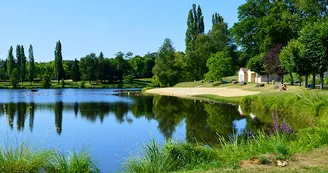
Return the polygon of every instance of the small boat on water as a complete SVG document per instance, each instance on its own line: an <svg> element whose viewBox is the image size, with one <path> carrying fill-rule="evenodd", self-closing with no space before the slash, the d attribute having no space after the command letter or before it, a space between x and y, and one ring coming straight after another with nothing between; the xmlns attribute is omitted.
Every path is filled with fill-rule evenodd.
<svg viewBox="0 0 328 173"><path fill-rule="evenodd" d="M31 89L31 92L37 92L39 90L35 89Z"/></svg>

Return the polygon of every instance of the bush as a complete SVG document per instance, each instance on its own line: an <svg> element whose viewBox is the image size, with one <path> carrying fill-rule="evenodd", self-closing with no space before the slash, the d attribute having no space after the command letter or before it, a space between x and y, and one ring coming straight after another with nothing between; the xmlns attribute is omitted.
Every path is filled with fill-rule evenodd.
<svg viewBox="0 0 328 173"><path fill-rule="evenodd" d="M80 87L81 88L85 88L85 83L86 82L82 81L81 80L79 88Z"/></svg>
<svg viewBox="0 0 328 173"><path fill-rule="evenodd" d="M63 78L61 81L61 88L65 88L65 82Z"/></svg>
<svg viewBox="0 0 328 173"><path fill-rule="evenodd" d="M157 75L154 75L152 79L152 87L161 87L161 84Z"/></svg>
<svg viewBox="0 0 328 173"><path fill-rule="evenodd" d="M129 84L133 83L133 76L131 75L127 75L123 77L123 83L125 84Z"/></svg>
<svg viewBox="0 0 328 173"><path fill-rule="evenodd" d="M42 82L41 81L43 88L50 88L51 84L51 80L49 75L48 74L44 74L46 75L43 75Z"/></svg>

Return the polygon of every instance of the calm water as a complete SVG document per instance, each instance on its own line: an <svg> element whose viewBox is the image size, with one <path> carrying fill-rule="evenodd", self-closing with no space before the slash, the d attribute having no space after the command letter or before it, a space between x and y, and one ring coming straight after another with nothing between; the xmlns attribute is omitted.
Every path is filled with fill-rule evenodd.
<svg viewBox="0 0 328 173"><path fill-rule="evenodd" d="M27 141L32 147L55 148L65 151L69 151L74 148L78 150L84 146L90 149L92 157L96 158L102 171L107 173L107 169L114 172L118 170L123 160L132 153L140 151L141 145L147 143L152 139L162 144L170 138L177 141L198 142L214 145L218 142L218 135L228 136L232 134L241 133L245 130L256 130L260 124L253 119L246 119L238 114L237 107L229 104L218 104L160 96L130 96L122 94L122 90L100 89L51 89L49 90L41 90L37 93L32 93L28 90L0 90L0 135L4 142L10 141Z"/></svg>

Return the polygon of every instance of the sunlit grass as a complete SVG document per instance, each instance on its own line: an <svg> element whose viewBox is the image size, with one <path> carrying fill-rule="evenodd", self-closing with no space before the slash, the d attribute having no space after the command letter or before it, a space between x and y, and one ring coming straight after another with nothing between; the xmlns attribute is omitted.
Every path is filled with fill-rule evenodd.
<svg viewBox="0 0 328 173"><path fill-rule="evenodd" d="M31 149L25 142L16 146L10 145L6 145L0 148L0 172L9 173L37 173L41 172L52 173L96 173L100 172L99 169L94 161L90 156L87 150L83 149L79 152L72 152L68 155L53 150L35 149Z"/></svg>

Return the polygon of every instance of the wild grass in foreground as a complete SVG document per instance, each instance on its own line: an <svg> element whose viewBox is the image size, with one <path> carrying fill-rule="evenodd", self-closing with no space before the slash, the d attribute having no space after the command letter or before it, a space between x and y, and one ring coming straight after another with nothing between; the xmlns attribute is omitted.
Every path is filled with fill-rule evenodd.
<svg viewBox="0 0 328 173"><path fill-rule="evenodd" d="M263 161L266 161L265 155L270 155L276 160L284 160L288 159L294 154L312 150L320 147L327 146L328 142L328 129L325 127L313 127L301 130L293 134L278 133L274 133L270 135L264 133L260 133L247 139L244 137L235 137L231 139L220 138L221 144L213 148L185 143L176 143L170 142L161 147L153 141L145 148L146 155L143 157L129 157L123 166L123 170L127 172L138 173L165 172L181 172L191 170L206 170L216 168L227 168L238 169L241 160L247 160L255 157L259 158Z"/></svg>
<svg viewBox="0 0 328 173"><path fill-rule="evenodd" d="M99 172L99 170L94 162L89 155L89 153L83 149L80 153L74 152L70 153L70 155L64 155L63 153L57 152L53 150L32 150L24 143L17 146L11 146L11 145L0 148L0 172L21 173L21 172L28 173L36 173L40 172L53 173L95 173Z"/></svg>

